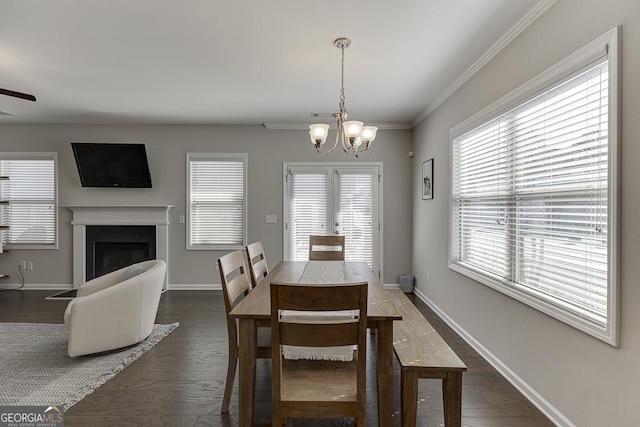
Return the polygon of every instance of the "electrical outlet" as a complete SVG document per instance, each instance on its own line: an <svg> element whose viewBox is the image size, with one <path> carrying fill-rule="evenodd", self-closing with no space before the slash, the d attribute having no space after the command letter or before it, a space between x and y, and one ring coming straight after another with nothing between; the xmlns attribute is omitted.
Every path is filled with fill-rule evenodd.
<svg viewBox="0 0 640 427"><path fill-rule="evenodd" d="M20 269L25 270L26 270L27 266L26 261L20 261L19 266Z"/></svg>
<svg viewBox="0 0 640 427"><path fill-rule="evenodd" d="M275 215L266 215L265 219L266 223L277 223L277 216Z"/></svg>
<svg viewBox="0 0 640 427"><path fill-rule="evenodd" d="M27 261L26 265L26 269L29 270L33 270L33 262L29 261Z"/></svg>

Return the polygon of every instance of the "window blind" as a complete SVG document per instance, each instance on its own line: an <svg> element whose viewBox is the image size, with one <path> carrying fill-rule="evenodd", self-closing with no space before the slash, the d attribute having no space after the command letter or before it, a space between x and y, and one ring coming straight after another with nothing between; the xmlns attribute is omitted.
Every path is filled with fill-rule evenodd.
<svg viewBox="0 0 640 427"><path fill-rule="evenodd" d="M299 170L290 169L288 177L290 212L290 218L289 225L290 229L289 260L296 261L308 261L309 249L309 235L324 235L328 234L327 226L329 217L328 211L329 207L329 195L328 191L329 169Z"/></svg>
<svg viewBox="0 0 640 427"><path fill-rule="evenodd" d="M345 235L345 261L365 261L373 271L374 262L375 226L374 222L375 214L374 181L378 177L375 172L363 172L347 171L337 168L336 172L339 189L338 214L339 234Z"/></svg>
<svg viewBox="0 0 640 427"><path fill-rule="evenodd" d="M452 230L451 249L452 262L487 276L517 291L550 305L600 329L606 329L608 316L608 206L609 86L608 59L604 57L550 88L492 120L453 140Z"/></svg>
<svg viewBox="0 0 640 427"><path fill-rule="evenodd" d="M246 203L245 190L246 186L245 177L245 168L246 158L242 155L196 154L188 154L189 212L189 235L188 247L192 249L217 249L241 247L245 245Z"/></svg>
<svg viewBox="0 0 640 427"><path fill-rule="evenodd" d="M56 246L56 195L55 172L55 155L42 155L46 158L33 159L31 155L20 158L19 154L11 154L12 159L0 159L0 175L10 177L0 182L0 199L9 202L1 208L2 216L1 224L11 227L2 232L3 243L9 245L33 245Z"/></svg>

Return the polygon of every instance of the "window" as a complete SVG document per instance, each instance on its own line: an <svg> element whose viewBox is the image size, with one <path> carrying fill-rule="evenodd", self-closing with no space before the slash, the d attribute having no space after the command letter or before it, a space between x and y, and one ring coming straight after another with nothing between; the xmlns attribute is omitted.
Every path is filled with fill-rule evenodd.
<svg viewBox="0 0 640 427"><path fill-rule="evenodd" d="M381 271L380 253L381 231L381 189L382 164L378 163L337 164L317 163L284 163L285 223L285 259L295 261L308 260L309 246L309 235L324 235L339 234L345 236L345 261L365 261L376 274Z"/></svg>
<svg viewBox="0 0 640 427"><path fill-rule="evenodd" d="M246 246L246 174L247 154L187 153L187 249L204 250L217 250L238 249Z"/></svg>
<svg viewBox="0 0 640 427"><path fill-rule="evenodd" d="M617 345L616 211L617 197L617 33L615 29L451 131L452 169L450 267L613 345Z"/></svg>
<svg viewBox="0 0 640 427"><path fill-rule="evenodd" d="M8 203L0 207L1 217L0 223L10 228L0 233L3 244L14 249L34 249L57 248L57 188L56 179L57 153L0 153L0 175L10 179L0 181L0 199Z"/></svg>

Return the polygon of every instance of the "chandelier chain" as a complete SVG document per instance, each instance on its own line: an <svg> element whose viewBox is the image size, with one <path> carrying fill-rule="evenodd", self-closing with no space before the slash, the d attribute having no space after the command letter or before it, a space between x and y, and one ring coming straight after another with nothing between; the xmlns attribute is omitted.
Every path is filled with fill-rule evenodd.
<svg viewBox="0 0 640 427"><path fill-rule="evenodd" d="M345 45L341 43L341 50L342 54L341 63L341 86L340 95L339 112L342 113L346 112L345 105L345 101L344 80L344 53Z"/></svg>

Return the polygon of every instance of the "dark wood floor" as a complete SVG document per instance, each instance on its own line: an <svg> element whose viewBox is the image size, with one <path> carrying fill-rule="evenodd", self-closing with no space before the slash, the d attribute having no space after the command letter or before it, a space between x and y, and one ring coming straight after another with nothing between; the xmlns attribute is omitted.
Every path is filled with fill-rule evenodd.
<svg viewBox="0 0 640 427"><path fill-rule="evenodd" d="M229 415L220 413L227 359L227 345L224 309L221 291L169 291L162 296L156 323L180 322L180 327L119 374L64 413L66 426L237 426L237 385ZM471 427L539 427L553 425L544 416L421 301L410 295L415 304L467 365L469 369L463 376L463 425ZM45 296L54 292L36 291L0 291L0 322L25 322L62 323L67 301L44 300ZM420 380L418 427L436 427L444 425L443 420L440 380ZM259 359L257 369L255 426L270 426L270 361ZM375 383L368 387L368 425L377 426ZM294 421L293 426L339 426L352 424L343 420ZM399 409L399 374L397 364L394 371L394 408ZM375 363L369 353L368 376L374 378ZM394 425L400 426L397 412L394 416ZM374 335L370 335L369 349L373 347Z"/></svg>

